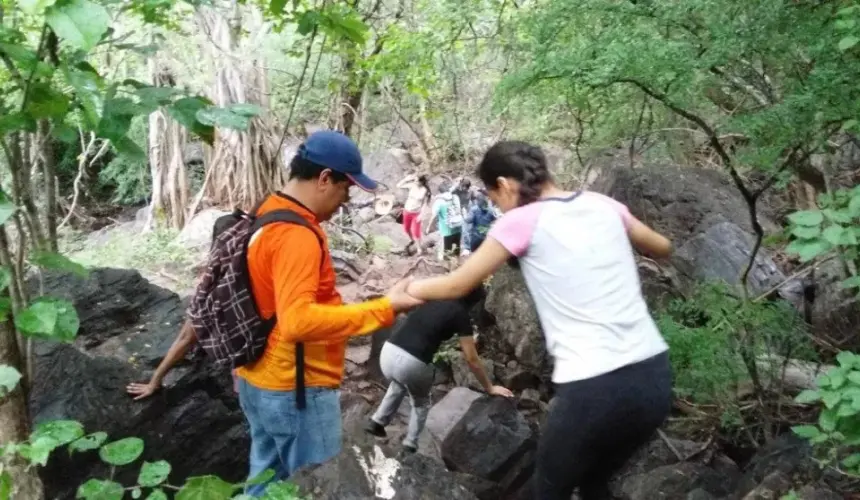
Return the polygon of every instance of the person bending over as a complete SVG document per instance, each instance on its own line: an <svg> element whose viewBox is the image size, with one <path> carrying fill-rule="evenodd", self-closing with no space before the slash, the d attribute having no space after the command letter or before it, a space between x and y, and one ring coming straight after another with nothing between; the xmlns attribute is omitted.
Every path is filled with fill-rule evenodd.
<svg viewBox="0 0 860 500"><path fill-rule="evenodd" d="M456 270L444 276L414 281L407 288L407 293L422 301L453 299L464 296L512 258L524 276L538 314L549 353L554 361L552 378L556 393L542 429L536 459L534 499L542 500L569 500L577 487L582 500L611 499L607 482L650 437L667 417L672 403L671 372L666 344L650 314L642 293L633 248L659 258L671 253L671 242L637 219L619 202L595 192L568 192L554 185L542 149L523 142L508 141L495 144L487 151L477 171L493 202L504 212L478 249Z"/></svg>
<svg viewBox="0 0 860 500"><path fill-rule="evenodd" d="M479 286L460 299L435 301L421 305L408 314L407 318L392 334L381 350L379 362L382 373L391 381L388 389L378 408L366 425L366 432L379 437L386 437L386 428L407 394L410 398L412 408L407 433L402 443L408 452L417 452L418 438L424 427L430 405L430 392L433 385L435 370L432 360L442 343L456 335L459 339L463 354L471 370L488 394L512 398L512 392L503 386L493 386L477 353L470 318L470 310L484 298L484 289Z"/></svg>

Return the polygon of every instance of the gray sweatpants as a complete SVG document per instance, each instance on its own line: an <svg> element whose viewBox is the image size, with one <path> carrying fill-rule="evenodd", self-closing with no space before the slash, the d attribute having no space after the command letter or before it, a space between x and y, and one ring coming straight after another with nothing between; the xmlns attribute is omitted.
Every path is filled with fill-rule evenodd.
<svg viewBox="0 0 860 500"><path fill-rule="evenodd" d="M394 344L386 342L383 347L380 354L380 367L382 372L390 382L388 389L379 407L372 418L377 423L384 426L388 425L398 409L404 398L408 393L412 407L407 434L403 441L403 445L417 448L418 438L424 427L430 406L430 393L433 383L435 371L434 365L425 363Z"/></svg>

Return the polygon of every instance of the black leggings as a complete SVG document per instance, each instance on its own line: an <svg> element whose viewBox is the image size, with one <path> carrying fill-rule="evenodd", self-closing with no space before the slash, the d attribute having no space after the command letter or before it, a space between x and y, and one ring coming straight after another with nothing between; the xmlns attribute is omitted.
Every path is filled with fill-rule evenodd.
<svg viewBox="0 0 860 500"><path fill-rule="evenodd" d="M608 485L611 478L641 446L649 440L668 415L672 403L671 370L667 352L644 361L626 366L612 372L592 378L558 385L540 438L534 481L536 500L569 500L578 486L581 500L598 500L611 499Z"/></svg>

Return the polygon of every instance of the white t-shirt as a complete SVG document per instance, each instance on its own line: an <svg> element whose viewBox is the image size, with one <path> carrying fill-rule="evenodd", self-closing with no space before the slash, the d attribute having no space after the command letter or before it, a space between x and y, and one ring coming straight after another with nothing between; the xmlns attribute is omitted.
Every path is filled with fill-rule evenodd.
<svg viewBox="0 0 860 500"><path fill-rule="evenodd" d="M624 205L598 193L585 192L565 199L545 199L510 211L497 221L488 234L519 259L520 267L537 310L544 333L548 351L555 360L552 382L562 383L591 378L652 357L669 349L651 317L641 291L638 270L626 229L634 219Z"/></svg>
<svg viewBox="0 0 860 500"><path fill-rule="evenodd" d="M417 212L421 209L428 192L426 188L415 183L414 185L410 186L408 192L407 199L404 205L404 210L411 212Z"/></svg>

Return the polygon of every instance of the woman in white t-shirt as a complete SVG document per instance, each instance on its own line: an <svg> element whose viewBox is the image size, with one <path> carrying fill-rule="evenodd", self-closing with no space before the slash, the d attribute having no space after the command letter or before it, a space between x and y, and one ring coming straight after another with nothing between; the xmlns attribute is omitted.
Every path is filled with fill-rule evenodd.
<svg viewBox="0 0 860 500"><path fill-rule="evenodd" d="M536 500L569 500L577 487L581 500L609 499L608 481L633 453L648 441L670 412L672 395L668 348L651 317L641 291L633 248L661 258L670 255L671 242L632 216L625 206L596 192L567 192L553 184L542 149L522 142L498 142L485 155L477 171L493 202L505 213L491 228L484 243L455 271L445 276L413 281L406 292L421 300L453 299L465 295L508 261L521 269L536 307L548 350L553 360L554 397L540 438L534 482Z"/></svg>
<svg viewBox="0 0 860 500"><path fill-rule="evenodd" d="M398 183L396 187L402 189L408 189L407 199L404 205L402 221L403 227L411 241L407 249L413 244L417 244L419 253L422 253L421 238L422 240L421 223L421 215L422 211L430 203L431 195L426 175L419 176L409 175Z"/></svg>

